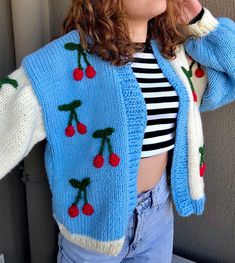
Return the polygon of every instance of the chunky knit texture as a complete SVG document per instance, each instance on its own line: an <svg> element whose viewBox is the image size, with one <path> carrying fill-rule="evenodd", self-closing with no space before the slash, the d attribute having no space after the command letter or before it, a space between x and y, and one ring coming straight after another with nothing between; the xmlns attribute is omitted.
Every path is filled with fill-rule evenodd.
<svg viewBox="0 0 235 263"><path fill-rule="evenodd" d="M113 66L94 55L86 55L95 72L91 70L92 78L85 74L81 80L76 80L72 75L77 66L78 54L65 48L65 43L79 43L79 33L74 30L24 58L20 69L9 76L12 79L17 79L19 86L17 90L6 84L0 90L1 105L0 112L1 122L0 133L9 136L7 143L1 140L0 157L4 164L0 174L0 179L28 153L34 144L46 137L45 164L53 199L53 214L62 233L71 241L83 247L111 255L117 255L121 250L124 240L128 217L137 204L137 174L147 116L145 101L131 68L130 63L121 67ZM232 20L225 18L215 19L206 8L202 20L196 23L192 29L197 33L198 38L187 40L185 47L179 46L176 60L167 60L160 53L158 44L151 39L152 49L160 67L179 97L179 108L177 120L176 137L170 172L171 190L176 211L182 216L200 215L204 212L205 199L203 178L200 174L203 157L200 151L204 146L200 112L214 110L235 100L235 76L234 72L235 26ZM18 148L12 156L13 148L11 141L20 135L12 129L22 130L22 135L17 142ZM22 111L11 110L21 105ZM198 62L191 69L192 59ZM193 82L194 92L190 81ZM17 74L25 77L20 78Z"/></svg>
<svg viewBox="0 0 235 263"><path fill-rule="evenodd" d="M22 67L21 67L9 75L9 79L17 80L18 84L17 90L10 83L3 85L0 91L0 157L1 161L0 170L0 179L13 169L24 157L26 157L34 145L45 138L44 126L41 109L33 90L31 84Z"/></svg>

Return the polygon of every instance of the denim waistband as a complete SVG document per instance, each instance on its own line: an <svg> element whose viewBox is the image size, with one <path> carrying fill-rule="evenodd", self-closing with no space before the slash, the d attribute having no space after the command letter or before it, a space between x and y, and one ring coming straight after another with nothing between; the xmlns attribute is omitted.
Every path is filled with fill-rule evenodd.
<svg viewBox="0 0 235 263"><path fill-rule="evenodd" d="M167 174L166 169L164 170L159 182L154 186L150 189L148 191L139 193L137 197L137 202L138 204L136 208L138 211L143 210L148 207L159 207L159 208L163 205L170 194L170 190L168 185L167 182Z"/></svg>

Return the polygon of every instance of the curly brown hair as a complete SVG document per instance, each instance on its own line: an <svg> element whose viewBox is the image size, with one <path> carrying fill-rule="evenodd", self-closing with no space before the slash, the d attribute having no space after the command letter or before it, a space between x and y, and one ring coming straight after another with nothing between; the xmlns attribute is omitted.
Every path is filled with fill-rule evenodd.
<svg viewBox="0 0 235 263"><path fill-rule="evenodd" d="M63 23L62 34L63 35L75 29L79 32L81 44L85 50L92 54L95 53L100 57L107 61L108 61L115 65L123 65L130 61L133 61L133 55L137 48L142 48L131 41L128 26L126 20L127 15L125 10L125 6L122 0L101 0L97 1L89 0L73 0L71 7ZM175 58L175 50L178 45L183 43L187 38L190 35L187 26L180 16L181 11L184 7L183 0L167 0L167 10L158 16L148 21L148 32L147 41L150 39L155 39L160 44L162 55L167 58Z"/></svg>

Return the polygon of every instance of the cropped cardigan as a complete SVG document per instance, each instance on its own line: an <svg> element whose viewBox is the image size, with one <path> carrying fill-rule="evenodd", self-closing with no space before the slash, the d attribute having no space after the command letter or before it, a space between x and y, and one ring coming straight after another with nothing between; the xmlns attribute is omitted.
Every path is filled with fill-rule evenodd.
<svg viewBox="0 0 235 263"><path fill-rule="evenodd" d="M63 235L80 246L111 255L117 255L121 250L124 240L128 217L137 204L137 175L143 137L146 124L146 109L145 102L129 63L119 67L112 65L95 55L90 54L81 48L79 32L73 30L23 58L21 65L17 70L0 80L0 157L1 161L0 178L2 178L14 168L30 151L35 144L46 138L47 142L44 156L46 170L52 195L53 215ZM206 165L205 158L205 147L200 113L214 110L235 101L235 24L230 18L216 18L205 7L202 19L188 27L197 37L191 37L182 45L178 46L175 59L167 59L162 56L157 41L150 39L153 52L164 74L174 88L179 98L179 108L176 125L176 138L171 160L168 164L169 169L168 174L174 206L180 216L202 215L205 205L204 178Z"/></svg>

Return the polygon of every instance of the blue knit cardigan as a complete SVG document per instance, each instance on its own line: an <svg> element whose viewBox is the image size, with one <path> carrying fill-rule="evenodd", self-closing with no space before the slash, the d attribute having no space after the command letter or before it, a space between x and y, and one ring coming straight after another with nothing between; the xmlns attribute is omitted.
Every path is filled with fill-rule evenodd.
<svg viewBox="0 0 235 263"><path fill-rule="evenodd" d="M62 233L73 242L81 246L112 255L117 255L122 248L129 216L137 204L137 174L147 117L145 101L131 68L130 63L117 67L103 60L96 55L87 53L81 48L79 34L75 29L65 35L55 40L24 58L22 64L37 96L42 108L47 140L45 155L45 161L46 169L52 194L53 214ZM205 67L209 80L199 110L202 112L214 110L235 100L235 29L234 22L227 18L218 18L219 24L215 29L199 39L189 38L184 45L187 52L191 57ZM162 56L157 42L152 39L151 44L154 54L164 74L174 88L179 98L179 109L177 118L176 137L173 156L170 166L170 182L174 205L180 216L200 215L204 212L205 196L195 201L190 195L188 179L188 154L187 133L189 102L188 94L182 81L167 59Z"/></svg>

